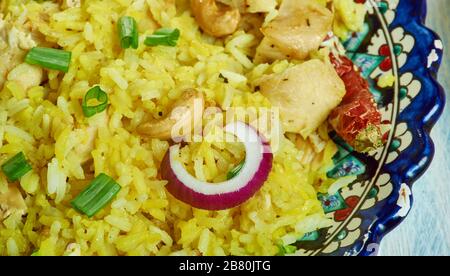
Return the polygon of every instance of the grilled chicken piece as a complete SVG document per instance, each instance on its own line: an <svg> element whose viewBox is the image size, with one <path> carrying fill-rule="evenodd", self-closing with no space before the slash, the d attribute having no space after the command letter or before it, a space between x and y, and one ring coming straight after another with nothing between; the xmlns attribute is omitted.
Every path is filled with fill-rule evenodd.
<svg viewBox="0 0 450 276"><path fill-rule="evenodd" d="M36 46L37 46L41 36L36 30L32 31L27 29L25 30L14 26L11 22L3 20L0 13L0 86L0 90L2 89L4 84L8 77L8 74L17 66L23 63L27 51ZM28 81L26 77L18 77L20 78L19 82L27 88L31 84L36 83L36 79L42 78L42 73L41 69L33 68L31 73L33 74L32 79ZM19 71L28 70L27 65L23 65L9 78L17 80Z"/></svg>
<svg viewBox="0 0 450 276"><path fill-rule="evenodd" d="M25 89L23 90L27 90L32 87L40 85L43 79L43 72L42 68L34 65L30 65L26 63L20 64L10 71L6 79L10 81L15 81Z"/></svg>
<svg viewBox="0 0 450 276"><path fill-rule="evenodd" d="M247 12L252 13L264 13L272 11L277 5L277 0L262 0L264 1L258 0L246 0L245 3L246 1Z"/></svg>
<svg viewBox="0 0 450 276"><path fill-rule="evenodd" d="M205 102L203 94L194 89L188 89L182 93L184 94L171 106L172 110L171 114L159 120L150 121L143 124L138 127L138 132L150 138L157 138L163 140L168 140L172 138L178 138L176 137L172 137L176 125L183 125L184 127L179 129L191 129L196 125L194 121L200 121L205 107Z"/></svg>
<svg viewBox="0 0 450 276"><path fill-rule="evenodd" d="M270 63L276 60L289 60L290 58L289 54L284 53L277 47L267 38L266 37L262 39L262 40L258 47L257 46L254 62L258 64L266 63Z"/></svg>
<svg viewBox="0 0 450 276"><path fill-rule="evenodd" d="M317 50L327 35L332 29L333 13L325 7L317 3L313 0L284 0L281 5L278 16L266 26L261 29L266 39L257 50L257 59L264 60L263 56L269 59L277 58L283 54L290 59L305 59L313 51Z"/></svg>
<svg viewBox="0 0 450 276"><path fill-rule="evenodd" d="M27 207L21 193L17 187L12 185L10 185L7 192L5 193L0 193L0 219L6 218L8 216L12 213L15 212L20 212L21 214L25 214L27 210Z"/></svg>
<svg viewBox="0 0 450 276"><path fill-rule="evenodd" d="M344 84L335 71L332 65L316 59L314 59L288 69L283 73L266 76L259 80L259 84L261 93L268 98L273 105L280 108L280 114L282 123L285 131L301 134L303 137L307 137L319 127L327 118L331 111L339 105L346 92Z"/></svg>
<svg viewBox="0 0 450 276"><path fill-rule="evenodd" d="M8 47L6 49L0 50L0 90L2 89L5 82L7 78L8 73L15 67L23 61L26 52L18 48L12 49Z"/></svg>

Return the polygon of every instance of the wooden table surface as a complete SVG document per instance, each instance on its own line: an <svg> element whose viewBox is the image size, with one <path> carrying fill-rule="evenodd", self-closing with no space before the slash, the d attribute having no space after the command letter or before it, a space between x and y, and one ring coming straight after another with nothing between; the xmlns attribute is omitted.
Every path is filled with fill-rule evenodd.
<svg viewBox="0 0 450 276"><path fill-rule="evenodd" d="M435 159L427 172L415 185L413 189L414 197L414 205L409 215L404 222L384 239L381 245L380 255L385 256L397 255L416 256L450 255L450 130L450 13L450 0L428 0L428 12L427 25L440 35L443 40L445 49L443 64L440 71L439 80L446 90L447 94L447 106L441 119L433 130L432 135L436 149Z"/></svg>

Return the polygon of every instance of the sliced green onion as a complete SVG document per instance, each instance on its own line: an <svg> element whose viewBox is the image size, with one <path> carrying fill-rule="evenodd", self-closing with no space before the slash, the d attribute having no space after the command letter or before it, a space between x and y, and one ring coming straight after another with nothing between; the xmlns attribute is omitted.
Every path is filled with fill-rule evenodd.
<svg viewBox="0 0 450 276"><path fill-rule="evenodd" d="M9 181L13 182L18 180L32 169L31 165L27 162L25 155L21 151L2 165L2 170L7 177Z"/></svg>
<svg viewBox="0 0 450 276"><path fill-rule="evenodd" d="M107 175L102 173L95 178L88 186L88 187L79 194L71 203L72 207L79 212L84 214L88 216L89 218L93 216L107 205L116 195L120 190L121 186L110 177Z"/></svg>
<svg viewBox="0 0 450 276"><path fill-rule="evenodd" d="M95 114L103 112L107 107L108 103L108 96L99 86L95 86L88 91L85 96L82 103L82 108L84 115L88 118L94 116ZM99 103L98 105L92 106L88 105L88 102L93 99L96 99Z"/></svg>
<svg viewBox="0 0 450 276"><path fill-rule="evenodd" d="M139 40L137 24L136 20L132 17L126 16L119 18L118 27L118 29L121 46L123 49L127 49L131 47L135 49L137 49L139 44Z"/></svg>
<svg viewBox="0 0 450 276"><path fill-rule="evenodd" d="M239 174L239 173L242 169L245 163L245 161L242 161L241 163L234 168L228 172L227 176L227 180L229 180L233 178L237 175Z"/></svg>
<svg viewBox="0 0 450 276"><path fill-rule="evenodd" d="M66 51L58 49L38 47L35 47L30 50L25 58L25 62L32 65L38 65L45 68L49 69L62 71L67 73L68 72L71 60L71 52Z"/></svg>
<svg viewBox="0 0 450 276"><path fill-rule="evenodd" d="M152 35L148 36L144 42L146 46L159 46L157 45L166 46L171 46L173 47L177 45L178 40L180 36L180 32L179 29L163 28L161 28L153 33Z"/></svg>
<svg viewBox="0 0 450 276"><path fill-rule="evenodd" d="M296 252L297 251L297 247L293 245L288 245L284 246L282 245L278 245L279 253L278 251L277 256L285 256L287 254L292 254Z"/></svg>

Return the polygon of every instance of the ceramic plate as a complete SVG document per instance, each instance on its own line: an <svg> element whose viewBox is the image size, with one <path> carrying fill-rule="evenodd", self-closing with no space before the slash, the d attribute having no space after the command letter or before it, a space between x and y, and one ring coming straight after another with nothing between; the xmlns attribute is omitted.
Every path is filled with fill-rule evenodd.
<svg viewBox="0 0 450 276"><path fill-rule="evenodd" d="M337 178L349 176L354 180L348 187L318 195L325 211L334 223L330 228L309 233L294 243L303 255L376 255L383 236L399 224L411 210L412 198L411 186L426 170L433 158L434 148L429 133L443 111L445 101L442 87L436 82L436 77L443 53L443 44L436 34L424 26L426 11L426 0L354 0L366 4L369 11L363 30L354 34L344 43L349 57L360 67L364 76L369 80L371 89L383 114L383 122L390 128L385 137L387 142L385 147L368 155L359 154L337 138L335 139L341 150L334 158L335 168L328 173L328 177Z"/></svg>

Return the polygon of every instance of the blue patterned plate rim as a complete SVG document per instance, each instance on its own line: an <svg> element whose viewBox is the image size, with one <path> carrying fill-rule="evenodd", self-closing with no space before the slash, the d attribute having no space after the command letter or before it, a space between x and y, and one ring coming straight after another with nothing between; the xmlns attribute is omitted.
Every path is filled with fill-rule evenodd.
<svg viewBox="0 0 450 276"><path fill-rule="evenodd" d="M395 188L391 195L387 198L381 212L377 214L377 218L369 227L357 255L362 256L373 256L377 255L380 243L384 236L394 229L405 219L406 215L400 216L398 214L400 207L396 204L401 192L401 186L406 185L411 190L413 183L423 175L430 165L435 151L434 144L430 136L431 130L442 114L445 106L445 95L443 87L437 82L437 76L443 57L443 49L441 40L435 32L425 26L425 21L427 13L427 7L426 0L400 0L397 9L397 14L393 22L388 26L389 30L402 26L406 32L414 37L416 42L405 65L399 69L399 73L407 71L411 72L413 76L422 82L422 88L419 94L403 112L399 113L397 123L404 122L408 124L408 130L412 131L413 143L409 147L402 151L396 161L391 164L385 164L383 169L389 173ZM412 205L413 196L410 192L409 197Z"/></svg>

